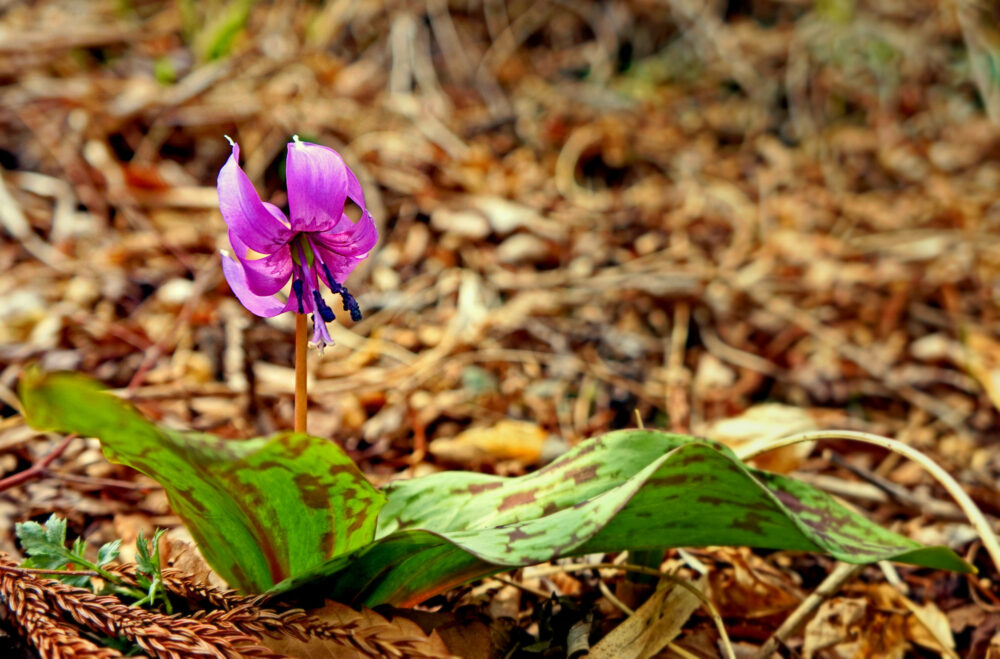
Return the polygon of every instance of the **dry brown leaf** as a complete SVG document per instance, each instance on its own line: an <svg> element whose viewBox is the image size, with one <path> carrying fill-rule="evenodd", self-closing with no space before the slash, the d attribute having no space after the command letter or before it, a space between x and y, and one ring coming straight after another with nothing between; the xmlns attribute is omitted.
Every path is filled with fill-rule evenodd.
<svg viewBox="0 0 1000 659"><path fill-rule="evenodd" d="M871 603L882 613L904 619L906 639L950 657L954 656L954 641L947 618L934 603L930 602L919 606L890 584L883 583L869 586L864 589ZM905 611L911 612L908 616Z"/></svg>
<svg viewBox="0 0 1000 659"><path fill-rule="evenodd" d="M444 628L439 631L435 629L435 634L439 635L449 650L455 655L464 659L489 659L493 654L493 644L491 638L491 628L481 621L477 621L461 626L455 625Z"/></svg>
<svg viewBox="0 0 1000 659"><path fill-rule="evenodd" d="M518 587L511 585L504 585L493 594L487 608L490 615L493 619L497 619L505 617L510 618L516 618L521 607L521 597L522 591Z"/></svg>
<svg viewBox="0 0 1000 659"><path fill-rule="evenodd" d="M160 541L160 550L161 566L175 569L191 578L194 582L218 588L227 588L225 581L208 565L187 529L183 527L176 527L168 531Z"/></svg>
<svg viewBox="0 0 1000 659"><path fill-rule="evenodd" d="M1000 630L991 638L989 647L985 659L1000 659Z"/></svg>
<svg viewBox="0 0 1000 659"><path fill-rule="evenodd" d="M936 604L932 602L928 602L919 606L903 596L904 602L913 615L907 618L907 637L917 644L949 657L958 657L955 653L955 643L951 630L948 619Z"/></svg>
<svg viewBox="0 0 1000 659"><path fill-rule="evenodd" d="M806 626L803 656L807 659L818 656L856 659L869 658L902 659L909 645L904 636L905 627L901 616L886 615L874 610L874 605L866 598L836 597L823 603L812 620Z"/></svg>
<svg viewBox="0 0 1000 659"><path fill-rule="evenodd" d="M891 585L883 583L858 589L864 597L854 598L841 597L832 599L822 605L816 615L806 627L804 657L820 656L851 657L902 657L914 643L948 657L956 657L955 644L948 618L934 603L917 605Z"/></svg>
<svg viewBox="0 0 1000 659"><path fill-rule="evenodd" d="M723 616L737 616L745 618L760 618L795 609L804 597L799 589L783 574L746 548L720 548L720 559L732 563L732 569L714 569L709 575L709 591L711 598Z"/></svg>
<svg viewBox="0 0 1000 659"><path fill-rule="evenodd" d="M960 633L969 627L976 627L984 621L987 615L986 611L980 604L967 604L947 611L947 616L951 630L955 633Z"/></svg>
<svg viewBox="0 0 1000 659"><path fill-rule="evenodd" d="M816 423L807 410L777 403L768 403L754 406L737 416L717 421L702 429L697 429L697 433L722 442L733 449L749 450L752 446L782 437L817 429ZM754 464L760 468L780 473L787 473L799 467L803 459L812 451L813 445L809 441L768 452L753 460Z"/></svg>
<svg viewBox="0 0 1000 659"><path fill-rule="evenodd" d="M971 331L966 335L964 343L964 366L972 376L978 380L996 409L1000 411L1000 342L980 332Z"/></svg>
<svg viewBox="0 0 1000 659"><path fill-rule="evenodd" d="M148 515L139 513L130 514L116 514L113 519L113 526L116 536L122 540L119 557L120 561L124 563L133 563L136 559L136 540L141 531L145 539L151 538L155 530L154 526L150 520Z"/></svg>
<svg viewBox="0 0 1000 659"><path fill-rule="evenodd" d="M685 622L701 605L700 600L685 588L675 586L657 591L633 614L595 645L588 656L594 659L639 659L654 656L679 634ZM705 581L704 577L693 585L700 590L704 589Z"/></svg>
<svg viewBox="0 0 1000 659"><path fill-rule="evenodd" d="M549 435L546 431L534 423L506 419L489 428L472 428L453 438L436 439L429 444L429 451L437 458L450 462L466 465L472 465L497 462L503 460L513 460L523 465L534 465L541 459L543 446Z"/></svg>
<svg viewBox="0 0 1000 659"><path fill-rule="evenodd" d="M492 656L496 656L510 645L511 628L517 625L510 619L491 619L482 613L478 607L471 606L457 608L455 613L440 611L433 612L410 609L389 609L394 620L405 618L417 623L424 631L439 636L444 643L453 654L464 659L487 659Z"/></svg>

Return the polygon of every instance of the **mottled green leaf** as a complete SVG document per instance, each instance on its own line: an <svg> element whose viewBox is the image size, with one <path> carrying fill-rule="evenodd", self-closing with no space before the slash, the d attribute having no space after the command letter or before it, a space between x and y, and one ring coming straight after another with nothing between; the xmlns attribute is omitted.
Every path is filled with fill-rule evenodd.
<svg viewBox="0 0 1000 659"><path fill-rule="evenodd" d="M385 502L334 444L302 435L285 434L266 439L226 441L211 436L156 428L131 407L81 377L28 372L22 382L22 399L30 422L36 427L101 437L109 457L146 472L164 485L175 511L183 517L212 565L238 588L277 594L320 595L354 603L413 603L470 580L514 567L593 552L659 549L678 546L734 545L822 552L855 564L888 559L936 568L968 572L972 568L945 547L929 548L879 527L806 484L746 467L727 448L710 441L646 430L616 432L584 443L540 471L514 480L472 473L444 473L392 484L376 528L375 515ZM26 535L48 543L47 534L64 538L64 530L25 526Z"/></svg>
<svg viewBox="0 0 1000 659"><path fill-rule="evenodd" d="M380 516L376 542L277 585L271 593L322 594L338 600L375 605L382 603L411 604L461 583L499 571L568 556L599 552L687 546L730 545L823 552L850 563L865 563L886 559L949 570L970 571L970 567L946 547L929 548L886 530L841 506L828 496L797 481L745 467L726 447L710 441L646 430L632 430L589 440L538 472L514 479L467 473L442 473L392 484L387 490L389 501Z"/></svg>
<svg viewBox="0 0 1000 659"><path fill-rule="evenodd" d="M160 428L148 421L131 405L102 390L94 381L76 375L29 370L22 378L20 393L28 422L35 428L99 437L109 459L133 467L158 481L164 487L174 511L183 519L209 563L233 586L246 592L260 592L285 579L317 566L329 558L365 546L373 539L377 513L386 499L368 483L345 453L331 441L299 434L284 433L267 438L227 441L211 435Z"/></svg>

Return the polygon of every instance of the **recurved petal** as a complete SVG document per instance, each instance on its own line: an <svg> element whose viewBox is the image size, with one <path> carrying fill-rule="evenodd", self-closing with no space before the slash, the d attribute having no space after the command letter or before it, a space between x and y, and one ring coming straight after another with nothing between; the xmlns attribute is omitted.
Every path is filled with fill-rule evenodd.
<svg viewBox="0 0 1000 659"><path fill-rule="evenodd" d="M274 295L287 283L292 273L293 262L291 256L290 246L286 244L280 247L272 254L257 258L249 258L247 247L234 232L230 230L229 238L235 253L243 268L247 284L251 292L258 295Z"/></svg>
<svg viewBox="0 0 1000 659"><path fill-rule="evenodd" d="M325 248L342 256L360 259L364 259L377 242L378 234L372 216L366 210L357 223L350 222L346 215L341 219L348 219L347 223L341 223L345 230L339 232L327 231L312 236Z"/></svg>
<svg viewBox="0 0 1000 659"><path fill-rule="evenodd" d="M241 264L223 253L222 258L223 273L233 292L244 307L257 316L266 317L272 317L288 310L287 305L280 302L277 298L267 295L258 295L252 292L248 285L244 268Z"/></svg>
<svg viewBox="0 0 1000 659"><path fill-rule="evenodd" d="M293 233L281 220L272 213L259 198L250 180L239 166L239 146L233 143L231 156L220 171L217 183L220 210L231 232L236 233L245 244L255 251L264 254L271 254L291 239Z"/></svg>
<svg viewBox="0 0 1000 659"><path fill-rule="evenodd" d="M320 257L322 258L334 280L339 283L343 283L355 268L362 260L346 257L342 257L319 246ZM332 289L336 288L329 281L326 270L321 271L322 280Z"/></svg>
<svg viewBox="0 0 1000 659"><path fill-rule="evenodd" d="M369 215L366 222L364 218L354 225L351 231L340 234L323 234L313 237L313 247L320 260L327 268L320 270L323 279L330 288L334 288L326 269L336 282L343 283L358 264L364 259L377 240L377 232Z"/></svg>
<svg viewBox="0 0 1000 659"><path fill-rule="evenodd" d="M347 193L348 197L358 205L362 210L366 211L366 203L362 187L359 181L351 169L345 165L348 177L348 186Z"/></svg>
<svg viewBox="0 0 1000 659"><path fill-rule="evenodd" d="M336 226L342 217L349 188L356 187L356 193L360 193L360 187L341 157L333 150L323 146L304 142L290 142L287 149L286 173L290 222L293 230L299 232L313 232L327 230Z"/></svg>

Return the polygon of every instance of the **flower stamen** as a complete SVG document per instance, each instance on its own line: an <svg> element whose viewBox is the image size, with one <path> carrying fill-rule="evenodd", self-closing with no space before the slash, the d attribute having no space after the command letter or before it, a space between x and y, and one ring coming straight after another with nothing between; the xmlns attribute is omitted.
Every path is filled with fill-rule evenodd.
<svg viewBox="0 0 1000 659"><path fill-rule="evenodd" d="M338 294L342 297L343 305L344 310L350 312L351 317L353 322L359 322L363 317L358 303L352 294L341 284L334 279L331 272L328 267L322 260L317 258L317 260L323 268L330 288L333 293Z"/></svg>
<svg viewBox="0 0 1000 659"><path fill-rule="evenodd" d="M363 317L358 303L352 294L341 284L335 281L331 280L333 284L330 289L335 293L341 295L343 303L344 310L350 312L351 317L354 322L360 321Z"/></svg>
<svg viewBox="0 0 1000 659"><path fill-rule="evenodd" d="M335 319L335 315L332 309L326 304L318 290L313 290L313 295L316 305L316 307L320 315L325 322L330 322Z"/></svg>
<svg viewBox="0 0 1000 659"><path fill-rule="evenodd" d="M297 299L298 307L298 313L303 314L305 313L304 307L303 290L304 284L302 278L295 278L292 283L292 289Z"/></svg>

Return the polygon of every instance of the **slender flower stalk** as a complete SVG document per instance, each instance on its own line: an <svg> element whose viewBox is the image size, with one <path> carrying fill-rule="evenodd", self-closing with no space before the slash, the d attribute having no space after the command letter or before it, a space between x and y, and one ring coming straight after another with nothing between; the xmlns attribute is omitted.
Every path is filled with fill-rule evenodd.
<svg viewBox="0 0 1000 659"><path fill-rule="evenodd" d="M307 343L306 339L307 331L307 323L305 315L297 314L296 319L295 342L295 382L294 405L294 432L299 433L307 433L307 378L306 361Z"/></svg>
<svg viewBox="0 0 1000 659"><path fill-rule="evenodd" d="M276 206L260 199L249 179L239 165L239 146L231 140L232 154L219 173L217 188L221 212L226 223L235 259L223 253L222 264L225 277L235 295L250 312L262 317L272 317L285 312L296 313L296 395L295 430L304 433L306 400L305 381L306 315L313 318L313 343L320 349L333 342L326 325L336 317L324 296L321 285L341 298L343 308L356 323L362 316L358 302L344 285L346 278L367 255L377 240L377 230L367 209L360 183L336 151L319 145L299 141L297 137L287 147L286 170L289 212L287 216ZM361 217L356 223L344 212L348 199L361 209Z"/></svg>

